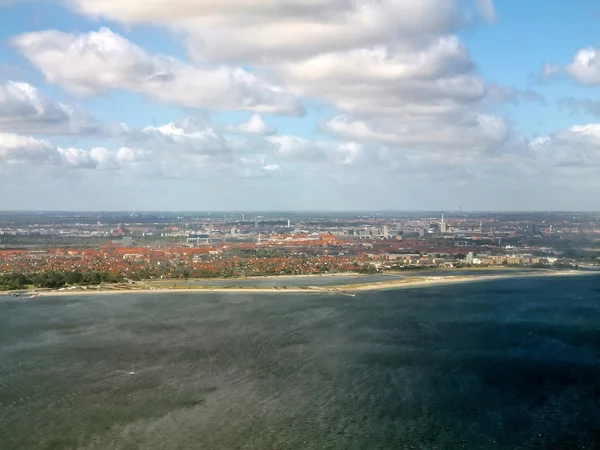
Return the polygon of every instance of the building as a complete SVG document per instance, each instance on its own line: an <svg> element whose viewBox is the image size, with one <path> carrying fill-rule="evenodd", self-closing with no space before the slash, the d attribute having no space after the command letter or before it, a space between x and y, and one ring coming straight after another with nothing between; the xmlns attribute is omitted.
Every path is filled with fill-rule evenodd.
<svg viewBox="0 0 600 450"><path fill-rule="evenodd" d="M444 214L442 211L442 216L440 226L440 230L441 234L446 234L447 232L447 225L444 219Z"/></svg>
<svg viewBox="0 0 600 450"><path fill-rule="evenodd" d="M202 245L207 245L211 243L211 239L209 235L207 234L200 234L196 235L190 235L187 239L188 246L189 245L197 246Z"/></svg>
<svg viewBox="0 0 600 450"><path fill-rule="evenodd" d="M361 239L370 238L372 235L372 233L370 229L366 228L358 231L360 240Z"/></svg>
<svg viewBox="0 0 600 450"><path fill-rule="evenodd" d="M528 235L532 237L537 235L537 228L535 224L536 223L531 223L528 228Z"/></svg>
<svg viewBox="0 0 600 450"><path fill-rule="evenodd" d="M470 265L473 265L474 261L474 256L473 252L469 252L467 255L466 259L466 263Z"/></svg>

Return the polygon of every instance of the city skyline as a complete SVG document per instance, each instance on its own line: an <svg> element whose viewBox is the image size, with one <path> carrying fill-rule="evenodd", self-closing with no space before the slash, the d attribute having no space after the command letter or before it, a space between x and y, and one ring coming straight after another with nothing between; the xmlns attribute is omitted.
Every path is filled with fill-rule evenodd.
<svg viewBox="0 0 600 450"><path fill-rule="evenodd" d="M130 211L447 211L481 212L502 211L600 211L595 193L600 186L600 101L596 100L600 78L596 24L600 9L592 0L569 2L532 0L525 5L487 0L277 1L173 1L60 0L22 2L0 1L0 11L6 25L0 32L0 190L0 210Z"/></svg>

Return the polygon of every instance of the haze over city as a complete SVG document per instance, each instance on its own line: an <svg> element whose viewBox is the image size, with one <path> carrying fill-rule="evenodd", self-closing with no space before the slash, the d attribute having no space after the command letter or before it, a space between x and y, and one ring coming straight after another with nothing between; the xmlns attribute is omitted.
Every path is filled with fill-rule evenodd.
<svg viewBox="0 0 600 450"><path fill-rule="evenodd" d="M190 1L151 2L139 0L59 0L55 1L1 2L0 53L0 210L444 210L598 210L600 147L599 103L595 100L600 82L600 66L597 61L597 23L600 7L592 0L503 2L489 0L355 1L332 0Z"/></svg>

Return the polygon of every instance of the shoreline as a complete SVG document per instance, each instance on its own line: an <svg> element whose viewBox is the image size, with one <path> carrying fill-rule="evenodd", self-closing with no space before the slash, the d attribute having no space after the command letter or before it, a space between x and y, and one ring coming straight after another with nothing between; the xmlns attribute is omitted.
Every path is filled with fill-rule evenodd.
<svg viewBox="0 0 600 450"><path fill-rule="evenodd" d="M443 277L429 276L422 280L412 280L404 283L400 282L392 282L374 283L361 286L356 286L348 290L359 291L388 290L395 289L422 287L479 282L516 278L520 279L529 278L554 277L570 277L596 275L600 275L600 273L596 273L577 271L556 271L554 272L537 272L530 273L526 272L514 274L482 275L483 276L471 275L451 276Z"/></svg>
<svg viewBox="0 0 600 450"><path fill-rule="evenodd" d="M572 270L562 270L564 271L511 273L492 275L465 275L438 277L433 275L423 277L423 279L413 279L362 284L355 284L331 286L283 287L264 287L230 288L215 286L210 286L194 288L114 289L81 289L58 291L48 291L40 292L30 291L20 295L35 295L37 297L76 296L101 295L148 294L183 293L294 293L340 294L345 295L371 291L403 289L490 281L514 278L527 278L599 275L600 272L591 272ZM10 297L10 292L3 294Z"/></svg>
<svg viewBox="0 0 600 450"><path fill-rule="evenodd" d="M217 277L213 278L190 278L185 280L185 282L218 281L234 281L263 280L289 278L297 279L310 278L325 278L346 277L351 276L356 277L383 276L395 276L399 275L406 276L413 274L418 277L420 273L427 272L432 272L449 273L453 271L468 271L474 273L491 270L501 272L537 272L541 273L553 271L552 269L540 268L530 269L526 268L497 266L499 267L462 267L449 269L441 268L424 268L405 270L393 270L371 274L370 273L350 272L320 273L322 274L294 274L268 275L248 276L228 278ZM166 283L173 282L182 282L181 279L166 278L162 279L156 279L150 280L143 280L143 282L162 282Z"/></svg>

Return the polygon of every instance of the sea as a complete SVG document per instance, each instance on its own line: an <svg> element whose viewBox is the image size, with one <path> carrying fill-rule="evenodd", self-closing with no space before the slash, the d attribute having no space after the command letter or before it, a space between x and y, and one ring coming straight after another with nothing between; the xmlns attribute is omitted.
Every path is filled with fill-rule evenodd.
<svg viewBox="0 0 600 450"><path fill-rule="evenodd" d="M42 297L31 299L0 297L0 449L259 449L600 449L600 275L573 277L532 277L357 293L356 297L327 293L145 293Z"/></svg>

